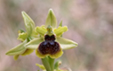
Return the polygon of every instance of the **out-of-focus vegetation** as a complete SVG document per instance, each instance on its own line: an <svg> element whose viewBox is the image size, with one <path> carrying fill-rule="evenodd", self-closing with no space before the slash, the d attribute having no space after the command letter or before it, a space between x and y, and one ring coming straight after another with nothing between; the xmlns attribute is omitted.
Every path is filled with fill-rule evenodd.
<svg viewBox="0 0 113 71"><path fill-rule="evenodd" d="M21 15L21 11L26 11L34 21L38 27L39 26L43 24L44 24L46 19L47 15L49 9L52 8L55 13L56 16L59 24L61 20L63 21L63 25L67 25L69 29L69 31L64 34L64 37L69 38L77 42L80 45L76 48L72 49L65 51L64 50L64 55L60 58L58 59L61 59L63 64L62 63L61 68L68 67L72 69L72 71L113 71L113 1L111 0L0 0L0 71L37 71L39 68L35 66L35 63L41 63L40 59L33 53L30 55L24 57L22 56L16 61L15 62L12 56L7 56L6 57L5 52L20 43L17 39L18 30L21 29L25 29L24 27L24 23Z"/></svg>

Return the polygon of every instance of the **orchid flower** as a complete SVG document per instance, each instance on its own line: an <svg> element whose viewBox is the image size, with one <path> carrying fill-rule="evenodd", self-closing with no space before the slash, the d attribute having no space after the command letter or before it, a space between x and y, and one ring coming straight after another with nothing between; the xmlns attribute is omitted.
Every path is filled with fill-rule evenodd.
<svg viewBox="0 0 113 71"><path fill-rule="evenodd" d="M33 52L33 50L35 50L36 56L42 59L42 61L43 65L37 64L36 65L45 70L49 71L53 71L56 67L54 67L54 59L61 57L63 53L63 50L69 49L77 47L78 44L77 43L73 41L62 37L63 33L67 31L68 30L67 26L62 26L62 22L61 22L58 27L57 25L57 21L55 16L51 8L48 13L48 14L45 25L35 27L35 25L32 19L24 12L22 12L22 14L25 24L26 32L20 31L19 30L19 34L18 39L22 41L23 42L19 44L19 45L14 48L10 49L6 54L7 55L13 55L15 60L17 59L19 55L27 55ZM58 71L58 69L56 70Z"/></svg>
<svg viewBox="0 0 113 71"><path fill-rule="evenodd" d="M35 25L32 19L23 11L22 14L25 24L26 32L22 31L24 30L19 30L18 38L16 39L21 40L22 43L21 43L8 51L6 54L7 55L13 55L15 60L17 60L19 56L19 55L23 55L22 56L28 55L34 51L35 50L28 49L25 47L25 43L26 44L32 39L35 34L38 34L34 32L36 31L34 30L35 26Z"/></svg>

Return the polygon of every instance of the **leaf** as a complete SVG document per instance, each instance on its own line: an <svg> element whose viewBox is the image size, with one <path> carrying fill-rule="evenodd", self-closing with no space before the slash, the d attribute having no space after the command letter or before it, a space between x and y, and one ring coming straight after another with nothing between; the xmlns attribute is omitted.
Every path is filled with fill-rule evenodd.
<svg viewBox="0 0 113 71"><path fill-rule="evenodd" d="M27 43L26 39L24 42L13 48L9 50L6 54L7 55L19 55L25 52L26 48L23 46Z"/></svg>
<svg viewBox="0 0 113 71"><path fill-rule="evenodd" d="M37 49L40 43L44 41L43 40L42 38L35 38L29 42L25 45L27 47L25 48L32 49Z"/></svg>
<svg viewBox="0 0 113 71"><path fill-rule="evenodd" d="M74 48L78 46L79 45L75 42L71 40L66 39L61 37L56 37L57 39L56 40L60 45L63 50L68 49Z"/></svg>
<svg viewBox="0 0 113 71"><path fill-rule="evenodd" d="M36 67L37 65L40 69L45 70L45 69L44 65L38 64L37 62Z"/></svg>
<svg viewBox="0 0 113 71"><path fill-rule="evenodd" d="M33 30L35 27L34 21L23 11L22 10L22 15L25 23L25 27L28 34L29 37L31 35Z"/></svg>
<svg viewBox="0 0 113 71"><path fill-rule="evenodd" d="M62 27L60 26L56 29L54 29L54 34L55 32L56 36L60 36L65 32L68 30L67 26Z"/></svg>
<svg viewBox="0 0 113 71"><path fill-rule="evenodd" d="M57 22L56 18L52 9L50 9L48 13L48 16L47 17L45 26L48 27L49 25L53 27L51 28L56 28L57 26Z"/></svg>

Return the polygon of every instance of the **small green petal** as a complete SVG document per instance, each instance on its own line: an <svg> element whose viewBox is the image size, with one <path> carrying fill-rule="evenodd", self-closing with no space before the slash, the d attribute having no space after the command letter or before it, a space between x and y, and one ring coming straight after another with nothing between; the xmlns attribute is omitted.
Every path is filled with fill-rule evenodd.
<svg viewBox="0 0 113 71"><path fill-rule="evenodd" d="M18 37L17 39L23 41L27 38L27 33L22 32L24 33L20 33L19 32Z"/></svg>
<svg viewBox="0 0 113 71"><path fill-rule="evenodd" d="M50 57L54 59L57 58L61 57L63 53L63 51L61 50L59 51L55 54L51 54L53 55L49 54Z"/></svg>
<svg viewBox="0 0 113 71"><path fill-rule="evenodd" d="M45 70L46 70L44 66L40 64L37 63L36 66L38 66L40 69Z"/></svg>
<svg viewBox="0 0 113 71"><path fill-rule="evenodd" d="M15 55L14 58L14 60L17 60L19 57L19 55Z"/></svg>
<svg viewBox="0 0 113 71"><path fill-rule="evenodd" d="M44 41L43 38L35 38L29 42L25 45L27 49L37 49L40 43Z"/></svg>
<svg viewBox="0 0 113 71"><path fill-rule="evenodd" d="M23 56L31 54L34 50L30 49L26 49L26 51L21 55Z"/></svg>
<svg viewBox="0 0 113 71"><path fill-rule="evenodd" d="M38 33L43 36L44 36L47 31L45 27L41 26L42 27L37 27L35 28L37 33Z"/></svg>
<svg viewBox="0 0 113 71"><path fill-rule="evenodd" d="M24 46L27 42L26 43L26 39L24 42L13 48L9 50L6 54L7 55L18 55L24 53L26 49Z"/></svg>
<svg viewBox="0 0 113 71"><path fill-rule="evenodd" d="M25 24L25 27L28 34L28 36L32 34L32 32L35 27L34 21L23 11L22 14Z"/></svg>
<svg viewBox="0 0 113 71"><path fill-rule="evenodd" d="M57 24L57 22L56 18L52 9L50 9L48 13L48 16L47 17L45 26L48 27L48 25L53 26L51 27L56 28Z"/></svg>
<svg viewBox="0 0 113 71"><path fill-rule="evenodd" d="M79 45L75 42L71 40L66 39L61 37L56 37L57 39L56 40L60 45L63 50L68 49L74 48L78 46Z"/></svg>
<svg viewBox="0 0 113 71"><path fill-rule="evenodd" d="M54 29L54 34L55 32L56 36L60 36L65 32L68 30L67 26L62 27L60 26L56 29Z"/></svg>

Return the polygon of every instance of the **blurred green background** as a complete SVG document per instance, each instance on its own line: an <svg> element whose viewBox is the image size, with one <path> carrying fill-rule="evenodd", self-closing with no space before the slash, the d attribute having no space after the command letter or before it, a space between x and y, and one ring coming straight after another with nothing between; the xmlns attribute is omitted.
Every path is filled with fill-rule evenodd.
<svg viewBox="0 0 113 71"><path fill-rule="evenodd" d="M113 71L113 0L0 0L0 71L37 71L39 68L34 65L37 63L41 63L41 61L33 52L31 55L25 56L20 56L18 60L16 61L14 60L12 56L6 56L5 53L7 51L15 46L21 42L17 40L18 34L18 30L20 29L24 29L25 31L24 23L23 19L21 15L21 11L25 11L32 18L36 24L36 26L41 26L39 25L45 24L45 22L47 15L49 9L52 8L56 16L58 24L61 20L63 21L63 25L67 25L69 29L68 32L64 33L64 37L67 38L71 39L75 41L79 44L77 48L72 49L64 51L64 55L58 59L56 60L62 60L62 65L59 67L64 68L68 68L68 67L72 69L72 71Z"/></svg>

